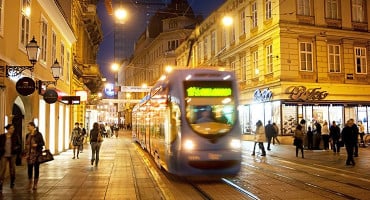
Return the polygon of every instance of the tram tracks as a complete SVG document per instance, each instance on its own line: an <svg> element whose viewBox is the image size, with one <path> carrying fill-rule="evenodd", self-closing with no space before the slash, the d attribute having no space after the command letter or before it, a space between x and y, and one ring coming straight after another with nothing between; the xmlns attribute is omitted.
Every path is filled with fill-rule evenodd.
<svg viewBox="0 0 370 200"><path fill-rule="evenodd" d="M206 200L229 199L236 199L240 200L247 199L259 200L259 198L255 195L239 186L232 181L226 178L219 178L221 179L210 181L195 182L193 181L187 181L197 192L202 198Z"/></svg>
<svg viewBox="0 0 370 200"><path fill-rule="evenodd" d="M362 192L369 192L369 187L354 183L349 183L346 178L348 175L344 173L340 173L327 169L324 167L319 168L305 165L301 163L296 163L278 158L274 158L272 161L266 160L262 163L255 162L251 164L244 162L242 163L244 167L247 167L246 171L253 171L256 176L262 176L269 180L275 180L291 186L296 187L303 191L307 191L320 196L327 196L328 198L335 199L339 198L355 200L356 199L362 199L358 194ZM320 173L332 174L332 178L322 175ZM367 181L365 178L361 181ZM348 188L350 188L350 192L348 192ZM333 187L334 184L338 187Z"/></svg>

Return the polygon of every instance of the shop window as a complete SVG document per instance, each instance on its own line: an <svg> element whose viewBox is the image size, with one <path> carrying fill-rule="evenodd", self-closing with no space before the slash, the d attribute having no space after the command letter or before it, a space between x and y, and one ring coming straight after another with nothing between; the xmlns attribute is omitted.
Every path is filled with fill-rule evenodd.
<svg viewBox="0 0 370 200"><path fill-rule="evenodd" d="M337 125L338 126L342 128L343 128L345 122L343 120L343 106L330 106L329 109L329 115L330 123L331 125L333 121L335 121Z"/></svg>
<svg viewBox="0 0 370 200"><path fill-rule="evenodd" d="M287 105L283 104L282 107L282 118L283 116L282 123L282 135L293 135L297 124L297 106L295 105Z"/></svg>
<svg viewBox="0 0 370 200"><path fill-rule="evenodd" d="M251 130L250 117L250 106L248 105L243 105L245 106L240 106L239 111L239 117L241 126L242 134L249 134L253 131Z"/></svg>

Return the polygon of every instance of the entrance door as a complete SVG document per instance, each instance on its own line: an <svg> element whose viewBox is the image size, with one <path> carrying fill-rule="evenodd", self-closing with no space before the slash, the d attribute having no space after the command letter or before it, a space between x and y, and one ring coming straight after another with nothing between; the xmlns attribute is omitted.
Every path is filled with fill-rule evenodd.
<svg viewBox="0 0 370 200"><path fill-rule="evenodd" d="M14 134L16 134L21 140L22 145L21 146L23 147L22 133L23 127L22 128L22 123L24 116L21 110L17 104L13 104L12 115L13 115L12 124L14 125L15 129ZM22 161L21 154L18 154L16 158L16 165L19 166L23 163L20 162Z"/></svg>

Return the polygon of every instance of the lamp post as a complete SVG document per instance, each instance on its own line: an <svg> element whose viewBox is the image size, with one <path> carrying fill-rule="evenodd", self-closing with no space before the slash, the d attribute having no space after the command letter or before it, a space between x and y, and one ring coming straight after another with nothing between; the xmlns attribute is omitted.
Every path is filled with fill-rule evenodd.
<svg viewBox="0 0 370 200"><path fill-rule="evenodd" d="M34 68L34 66L37 62L39 57L40 49L38 45L37 46L37 42L34 37L32 39L26 46L27 53L28 59L32 65L33 66L14 66L6 65L5 67L6 71L5 73L6 77L14 77L18 76L25 70L29 70L32 72Z"/></svg>

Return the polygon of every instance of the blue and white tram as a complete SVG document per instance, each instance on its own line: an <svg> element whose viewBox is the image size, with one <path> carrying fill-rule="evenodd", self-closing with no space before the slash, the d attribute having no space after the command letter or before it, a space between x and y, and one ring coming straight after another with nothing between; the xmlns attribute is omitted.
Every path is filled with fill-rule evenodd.
<svg viewBox="0 0 370 200"><path fill-rule="evenodd" d="M238 88L234 74L230 72L204 69L189 69L185 70L175 70L166 76L161 78L153 87L148 95L135 106L132 113L132 129L133 139L139 143L151 154L159 167L163 167L170 173L182 176L205 175L234 175L239 172L241 163L241 146L240 139L241 133L238 116Z"/></svg>

